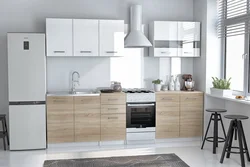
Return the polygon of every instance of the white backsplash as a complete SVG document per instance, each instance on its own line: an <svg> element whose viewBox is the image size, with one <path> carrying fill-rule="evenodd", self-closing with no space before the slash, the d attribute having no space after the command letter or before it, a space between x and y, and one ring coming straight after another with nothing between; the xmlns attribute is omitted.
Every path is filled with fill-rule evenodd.
<svg viewBox="0 0 250 167"><path fill-rule="evenodd" d="M131 51L127 51L128 55L124 57L117 58L99 57L47 57L47 91L67 91L71 89L71 75L73 71L77 71L81 74L80 81L80 86L75 87L78 89L94 89L98 87L109 87L111 81L116 80L122 82L122 86L128 88L146 88L153 89L152 80L157 79L162 79L165 83L167 76L171 75L171 63L170 58L163 58L143 57L143 53L135 55L131 54ZM182 73L193 73L193 58L186 58L182 60Z"/></svg>

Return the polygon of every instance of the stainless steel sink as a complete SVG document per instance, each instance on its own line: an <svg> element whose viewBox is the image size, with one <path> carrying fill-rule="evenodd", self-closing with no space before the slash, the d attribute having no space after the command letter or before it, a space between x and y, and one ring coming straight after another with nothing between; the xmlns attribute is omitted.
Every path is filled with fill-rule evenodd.
<svg viewBox="0 0 250 167"><path fill-rule="evenodd" d="M78 96L83 95L90 96L99 95L100 93L96 91L94 91L88 90L90 91L83 91L69 92L73 95L80 95Z"/></svg>

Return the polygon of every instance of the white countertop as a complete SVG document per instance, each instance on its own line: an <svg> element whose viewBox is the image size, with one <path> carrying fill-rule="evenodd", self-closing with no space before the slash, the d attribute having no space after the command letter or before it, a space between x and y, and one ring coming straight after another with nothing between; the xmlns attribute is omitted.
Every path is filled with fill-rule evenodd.
<svg viewBox="0 0 250 167"><path fill-rule="evenodd" d="M235 96L231 95L233 96L216 96L209 93L206 93L207 96L221 99L231 101L245 104L250 105L250 101L245 100L235 99Z"/></svg>
<svg viewBox="0 0 250 167"><path fill-rule="evenodd" d="M53 92L47 92L47 96L100 96L100 92L96 93L83 93L73 94L68 91L55 91Z"/></svg>

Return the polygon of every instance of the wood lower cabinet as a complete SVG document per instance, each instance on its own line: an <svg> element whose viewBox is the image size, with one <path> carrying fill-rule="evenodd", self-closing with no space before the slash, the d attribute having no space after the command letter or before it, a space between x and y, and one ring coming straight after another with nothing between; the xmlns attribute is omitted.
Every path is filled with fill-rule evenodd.
<svg viewBox="0 0 250 167"><path fill-rule="evenodd" d="M156 139L173 138L181 138L198 137L202 136L203 110L203 92L160 92L156 94Z"/></svg>
<svg viewBox="0 0 250 167"><path fill-rule="evenodd" d="M126 140L126 97L124 93L118 93L108 94L103 93L102 95L101 93L101 141L124 140Z"/></svg>
<svg viewBox="0 0 250 167"><path fill-rule="evenodd" d="M73 97L52 96L48 96L50 97L47 97L47 140L49 144L56 143L74 142L75 141L74 136L74 114Z"/></svg>
<svg viewBox="0 0 250 167"><path fill-rule="evenodd" d="M100 141L100 111L101 107L100 102L100 97L98 96L95 96L91 97L74 97L74 111L75 109L74 116L74 123L75 129L74 127L75 137L75 141L78 142L96 142Z"/></svg>
<svg viewBox="0 0 250 167"><path fill-rule="evenodd" d="M180 123L180 112L179 101L180 99L179 94L173 93L167 93L169 94L163 93L165 94L161 93L162 94L157 93L156 96L156 139L173 138L178 138L180 134L179 135Z"/></svg>
<svg viewBox="0 0 250 167"><path fill-rule="evenodd" d="M184 138L189 137L200 137L202 136L203 122L203 93L201 92L195 92L193 93L184 93L180 95L180 137Z"/></svg>

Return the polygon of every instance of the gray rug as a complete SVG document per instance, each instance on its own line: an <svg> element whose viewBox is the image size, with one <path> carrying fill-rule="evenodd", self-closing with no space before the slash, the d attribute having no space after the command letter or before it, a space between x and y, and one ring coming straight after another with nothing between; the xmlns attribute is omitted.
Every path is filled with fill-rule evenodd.
<svg viewBox="0 0 250 167"><path fill-rule="evenodd" d="M163 154L161 155L155 155L135 156L119 157L99 158L81 159L61 160L49 160L44 162L44 167L189 167L186 163L182 161L179 157L174 154Z"/></svg>

